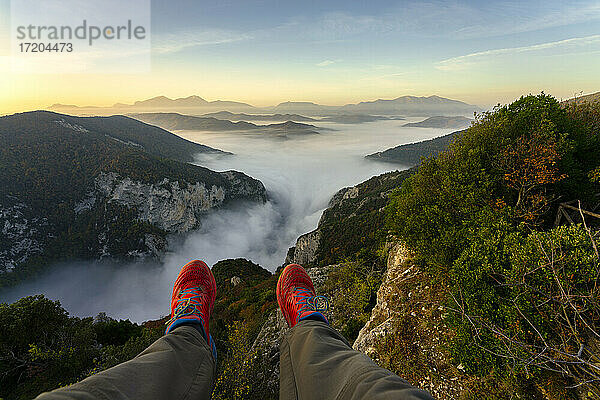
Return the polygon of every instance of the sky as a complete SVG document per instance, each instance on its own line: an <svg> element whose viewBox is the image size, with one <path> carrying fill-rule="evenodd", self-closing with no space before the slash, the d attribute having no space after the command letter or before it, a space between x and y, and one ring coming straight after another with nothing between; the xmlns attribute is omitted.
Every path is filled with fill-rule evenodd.
<svg viewBox="0 0 600 400"><path fill-rule="evenodd" d="M393 1L311 1L235 0L194 1L190 0L151 1L151 68L147 71L124 73L77 73L30 74L16 72L11 68L10 41L10 0L0 0L0 114L45 108L54 103L107 106L117 102L128 103L160 95L174 98L198 95L208 100L237 100L260 106L274 105L283 101L310 101L333 105L408 95L424 96L435 95L457 99L484 107L509 102L523 94L545 92L562 99L600 90L600 1Z"/></svg>

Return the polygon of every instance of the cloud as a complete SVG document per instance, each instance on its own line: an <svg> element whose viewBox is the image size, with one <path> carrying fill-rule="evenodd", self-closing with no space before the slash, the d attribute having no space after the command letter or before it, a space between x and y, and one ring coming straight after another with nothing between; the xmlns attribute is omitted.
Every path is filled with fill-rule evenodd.
<svg viewBox="0 0 600 400"><path fill-rule="evenodd" d="M600 19L600 3L596 2L566 2L558 4L547 3L543 9L532 9L524 3L503 4L497 6L493 5L488 9L471 9L469 23L452 32L452 36L463 39L468 38L489 37L515 34L584 23ZM478 21L474 25L471 21Z"/></svg>
<svg viewBox="0 0 600 400"><path fill-rule="evenodd" d="M265 42L335 42L368 38L372 36L405 35L458 39L499 36L582 23L600 19L600 3L584 1L565 3L550 2L542 9L521 3L505 3L498 5L493 3L475 6L463 3L434 1L409 1L398 7L371 14L354 14L342 11L325 13L311 16L303 15L295 16L280 24L246 32L242 31L207 28L183 30L171 33L153 34L153 51L160 53L173 53L190 47L225 44L251 40Z"/></svg>
<svg viewBox="0 0 600 400"><path fill-rule="evenodd" d="M325 60L316 64L316 66L321 67L326 67L333 64L338 63L342 60L331 60L327 59L329 60Z"/></svg>
<svg viewBox="0 0 600 400"><path fill-rule="evenodd" d="M247 33L215 29L213 30L204 30L190 29L172 33L160 34L156 34L152 36L152 51L161 54L178 52L186 48L198 46L217 45L249 40L254 37Z"/></svg>
<svg viewBox="0 0 600 400"><path fill-rule="evenodd" d="M578 38L573 38L557 41L527 46L508 48L495 49L480 52L476 52L443 60L434 65L436 69L444 71L455 71L467 69L477 64L494 58L500 56L512 56L524 53L536 52L556 48L579 48L595 44L600 43L600 35L594 35Z"/></svg>
<svg viewBox="0 0 600 400"><path fill-rule="evenodd" d="M542 7L536 7L524 2L507 2L499 4L493 2L475 5L456 2L428 1L411 1L402 3L402 7L393 8L381 13L357 15L341 12L326 13L309 20L300 18L294 19L287 26L303 33L304 37L315 40L342 40L359 35L383 35L394 33L417 35L425 37L440 37L458 39L481 38L536 31L544 29L580 24L600 19L600 3L587 1L561 2L549 1Z"/></svg>

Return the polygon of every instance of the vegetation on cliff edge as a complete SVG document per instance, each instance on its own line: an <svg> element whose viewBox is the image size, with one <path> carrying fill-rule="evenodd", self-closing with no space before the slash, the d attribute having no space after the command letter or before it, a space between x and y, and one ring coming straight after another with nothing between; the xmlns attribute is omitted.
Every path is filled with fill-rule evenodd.
<svg viewBox="0 0 600 400"><path fill-rule="evenodd" d="M447 151L425 161L414 176L408 179L393 196L388 211L389 226L393 233L413 249L418 263L434 281L447 288L447 321L456 333L447 345L457 365L462 364L468 373L482 378L476 382L487 382L481 393L499 386L512 388L512 396L525 395L530 398L569 398L576 393L600 397L597 349L600 342L600 315L599 294L600 262L596 245L597 219L578 213L571 218L575 224L568 227L554 225L560 204L569 201L585 210L595 210L600 189L596 174L600 165L600 104L582 104L563 107L553 97L542 94L522 98L511 104L480 115L475 124L456 139Z"/></svg>

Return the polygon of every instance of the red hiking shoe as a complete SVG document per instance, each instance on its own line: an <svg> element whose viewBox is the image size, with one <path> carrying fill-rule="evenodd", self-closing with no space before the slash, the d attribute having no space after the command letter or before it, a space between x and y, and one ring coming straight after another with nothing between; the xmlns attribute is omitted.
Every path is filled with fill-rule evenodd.
<svg viewBox="0 0 600 400"><path fill-rule="evenodd" d="M313 284L311 279L306 272L304 268L297 264L290 264L284 269L279 278L276 291L279 306L287 323L290 328L294 327L300 321L309 318L319 320L328 323L327 318L321 313L327 310L328 306L327 298L323 296L316 296Z"/></svg>
<svg viewBox="0 0 600 400"><path fill-rule="evenodd" d="M198 322L204 332L204 336L212 349L216 360L216 353L213 340L209 332L209 321L213 308L216 296L216 285L214 277L209 267L203 261L193 260L186 264L181 270L174 284L171 301L171 318L167 323L166 334L170 332L177 327L183 325L193 325Z"/></svg>

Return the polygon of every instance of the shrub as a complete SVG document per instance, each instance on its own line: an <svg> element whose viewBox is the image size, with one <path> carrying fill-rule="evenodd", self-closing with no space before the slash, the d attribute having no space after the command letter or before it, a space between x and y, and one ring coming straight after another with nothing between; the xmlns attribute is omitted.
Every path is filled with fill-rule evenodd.
<svg viewBox="0 0 600 400"><path fill-rule="evenodd" d="M592 201L600 189L594 177L600 163L599 153L597 108L564 108L552 97L543 94L536 96L528 96L479 116L475 124L455 140L447 151L434 158L425 160L417 173L406 181L393 195L387 210L388 228L415 251L416 260L433 279L449 288L447 303L453 311L447 319L455 332L449 347L456 363L462 363L467 373L482 377L479 381L516 382L513 394L526 393L562 398L563 394L539 387L558 387L556 382L571 382L599 395L593 384L599 378L596 367L600 324L597 285L599 276L598 257L592 231L585 226L558 227L551 229L559 202L577 199L585 207L595 205Z"/></svg>
<svg viewBox="0 0 600 400"><path fill-rule="evenodd" d="M83 319L68 316L67 312L61 307L59 302L50 300L39 295L23 298L12 304L0 304L0 396L8 398L31 398L43 391L74 382L83 376L86 370L93 366L93 359L98 353L98 349L95 345L95 337L91 324L91 318Z"/></svg>
<svg viewBox="0 0 600 400"><path fill-rule="evenodd" d="M252 349L253 339L247 325L241 321L235 321L228 328L227 354L220 366L212 397L217 400L224 399L232 399L236 400L254 398L258 399L275 398L274 394L261 393L262 388L254 384L256 378L259 372L260 364L257 351Z"/></svg>
<svg viewBox="0 0 600 400"><path fill-rule="evenodd" d="M0 303L0 398L11 399L30 399L43 392L73 383L90 375L132 358L163 334L163 328L151 329L141 327L129 321L116 321L101 313L96 319L72 317L62 307L59 302L50 300L41 295L23 298L11 304Z"/></svg>
<svg viewBox="0 0 600 400"><path fill-rule="evenodd" d="M356 338L360 330L368 320L372 309L376 303L377 290L381 282L381 272L373 268L360 263L355 263L347 262L337 266L330 271L325 284L325 292L332 293L333 302L332 306L335 314L335 325L351 344Z"/></svg>

